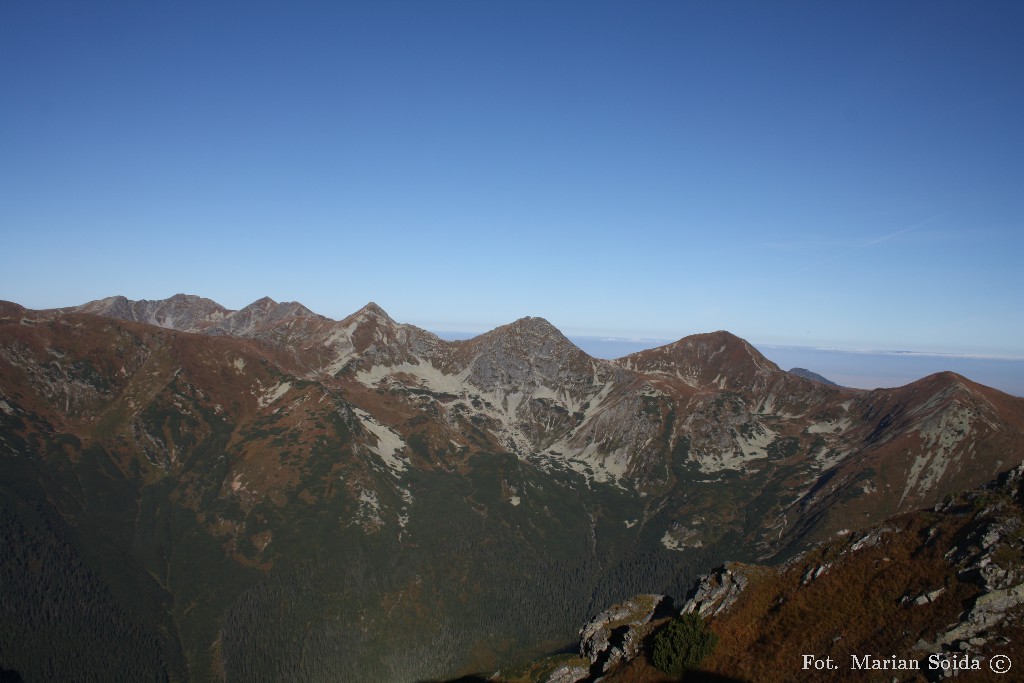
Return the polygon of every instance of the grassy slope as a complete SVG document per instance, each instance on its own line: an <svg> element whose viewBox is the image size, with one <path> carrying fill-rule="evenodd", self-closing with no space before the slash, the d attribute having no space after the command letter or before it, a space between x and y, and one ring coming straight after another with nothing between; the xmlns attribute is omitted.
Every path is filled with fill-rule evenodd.
<svg viewBox="0 0 1024 683"><path fill-rule="evenodd" d="M928 510L899 516L875 529L879 542L854 550L853 545L867 534L861 533L817 547L779 568L760 568L748 572L749 583L733 606L710 621L720 639L714 654L703 664L704 671L691 674L686 680L743 680L769 683L803 679L821 681L864 680L891 681L894 672L850 671L851 655L919 660L926 669L928 653L914 647L922 640L930 642L958 621L982 591L977 572L966 572L957 558L976 551L979 534L999 523L1010 529L992 553L993 561L1018 583L1024 573L1024 500L1019 490L973 491L951 499L941 511ZM1018 665L1024 661L1024 644L1018 636L1024 610L1019 606L974 649L972 656L1007 655ZM607 679L616 683L660 682L669 680L642 656ZM805 653L830 658L840 667L834 672L801 670ZM1006 681L983 666L983 672L971 672L970 680ZM915 598L938 589L944 589L931 603L915 604ZM926 680L927 671L899 673L899 680ZM826 570L807 582L807 573L825 565Z"/></svg>

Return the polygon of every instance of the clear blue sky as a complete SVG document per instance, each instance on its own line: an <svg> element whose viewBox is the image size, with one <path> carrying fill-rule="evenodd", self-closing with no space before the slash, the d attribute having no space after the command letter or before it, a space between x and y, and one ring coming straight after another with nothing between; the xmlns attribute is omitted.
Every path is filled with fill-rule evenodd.
<svg viewBox="0 0 1024 683"><path fill-rule="evenodd" d="M437 329L484 330L525 315L543 315L569 334L674 338L724 328L755 342L1024 355L1024 307L1019 267L1024 245L1024 2L354 2L63 2L4 0L0 3L0 296L34 308L65 306L119 293L135 299L196 292L236 309L266 294L339 318L373 299L399 320Z"/></svg>

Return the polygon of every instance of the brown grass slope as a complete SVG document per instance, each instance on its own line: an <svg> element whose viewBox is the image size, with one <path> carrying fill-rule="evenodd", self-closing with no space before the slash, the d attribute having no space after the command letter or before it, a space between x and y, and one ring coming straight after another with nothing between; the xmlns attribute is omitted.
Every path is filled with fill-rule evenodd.
<svg viewBox="0 0 1024 683"><path fill-rule="evenodd" d="M1020 467L989 486L954 496L933 509L898 515L880 526L820 545L777 568L732 566L732 572L744 574L748 582L734 603L708 621L720 639L713 655L686 680L715 680L714 676L763 683L799 680L828 681L936 681L945 670L930 668L931 662L977 660L980 671L966 671L969 680L1017 680L992 673L988 664L995 655L1008 656L1016 667L1024 663L1024 640L1020 636L1024 612L1024 471ZM616 683L671 681L642 656L605 680ZM879 660L915 661L921 670L853 670L852 657L862 661L867 654ZM833 660L836 670L804 669L804 655Z"/></svg>

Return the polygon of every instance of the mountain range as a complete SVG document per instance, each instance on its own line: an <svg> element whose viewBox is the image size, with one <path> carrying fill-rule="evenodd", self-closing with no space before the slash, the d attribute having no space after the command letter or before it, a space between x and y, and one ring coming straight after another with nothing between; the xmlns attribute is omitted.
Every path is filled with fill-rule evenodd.
<svg viewBox="0 0 1024 683"><path fill-rule="evenodd" d="M32 680L63 678L79 680L423 680L488 670L573 646L578 626L618 600L654 592L682 601L700 575L727 560L778 566L810 549L982 485L1024 461L1024 400L944 372L895 389L855 390L784 372L745 341L725 331L701 334L614 360L593 359L542 318L523 318L466 341L447 341L414 326L398 323L373 302L338 322L298 304L261 299L235 312L201 296L179 295L153 302L113 297L71 308L37 311L0 301L0 520L6 556L0 563L6 594L0 628L0 667Z"/></svg>

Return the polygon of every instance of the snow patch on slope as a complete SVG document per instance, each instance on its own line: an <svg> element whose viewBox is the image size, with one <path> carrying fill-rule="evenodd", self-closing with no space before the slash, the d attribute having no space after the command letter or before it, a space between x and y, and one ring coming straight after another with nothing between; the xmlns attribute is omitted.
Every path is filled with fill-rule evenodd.
<svg viewBox="0 0 1024 683"><path fill-rule="evenodd" d="M282 382L266 391L258 400L260 407L266 407L279 399L287 393L291 387L290 382Z"/></svg>
<svg viewBox="0 0 1024 683"><path fill-rule="evenodd" d="M962 444L973 431L971 423L972 411L958 403L925 423L921 430L921 438L925 453L913 459L900 502L914 490L920 495L928 493L942 478L950 464L963 459L957 457L954 452L964 450ZM974 449L974 443L967 447L968 453Z"/></svg>
<svg viewBox="0 0 1024 683"><path fill-rule="evenodd" d="M368 370L357 373L355 379L366 386L375 388L386 377L400 373L414 377L422 387L436 393L460 394L467 389L466 377L470 374L468 369L458 374L449 375L442 372L431 364L427 362L416 364L406 363L391 367L380 365L374 366Z"/></svg>
<svg viewBox="0 0 1024 683"><path fill-rule="evenodd" d="M834 421L830 420L813 424L807 428L807 432L811 434L842 433L852 425L852 421L849 417Z"/></svg>
<svg viewBox="0 0 1024 683"><path fill-rule="evenodd" d="M408 463L402 458L397 455L398 451L406 448L406 444L399 434L378 422L369 413L357 408L352 409L362 422L363 426L377 438L376 451L388 468L397 473L407 469Z"/></svg>
<svg viewBox="0 0 1024 683"><path fill-rule="evenodd" d="M971 417L973 412L960 404L956 404L939 415L927 421L920 429L920 435L924 452L916 457L910 468L906 486L900 500L900 504L916 487L918 495L926 493L938 484L951 463L958 460L956 452L963 449L960 444L972 433Z"/></svg>
<svg viewBox="0 0 1024 683"><path fill-rule="evenodd" d="M697 460L702 473L712 473L724 470L742 470L752 460L767 458L767 448L775 439L777 435L773 430L755 422L749 435L735 433L735 449L731 450L724 448L714 452L705 452L698 455Z"/></svg>

